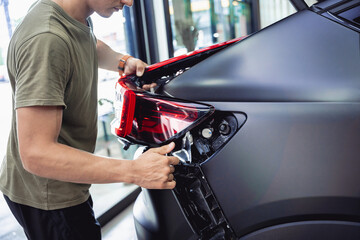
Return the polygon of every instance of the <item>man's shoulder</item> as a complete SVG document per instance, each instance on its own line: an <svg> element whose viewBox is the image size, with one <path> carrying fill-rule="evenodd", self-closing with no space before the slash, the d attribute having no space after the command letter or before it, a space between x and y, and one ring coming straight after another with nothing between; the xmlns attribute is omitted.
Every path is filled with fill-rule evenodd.
<svg viewBox="0 0 360 240"><path fill-rule="evenodd" d="M58 13L56 13L52 7L47 5L40 2L31 8L27 14L17 28L14 33L13 38L17 42L19 46L31 39L41 37L45 37L53 35L59 37L68 44L70 44L70 39L68 35L68 30L66 29L66 25L62 24L62 20Z"/></svg>
<svg viewBox="0 0 360 240"><path fill-rule="evenodd" d="M70 40L66 34L59 32L50 31L44 29L44 30L33 32L30 34L25 36L21 34L21 31L18 35L14 34L9 46L9 52L10 56L14 56L16 58L23 54L27 54L32 51L44 51L44 49L49 48L54 49L52 50L58 49L58 51L64 51L68 52L71 46Z"/></svg>

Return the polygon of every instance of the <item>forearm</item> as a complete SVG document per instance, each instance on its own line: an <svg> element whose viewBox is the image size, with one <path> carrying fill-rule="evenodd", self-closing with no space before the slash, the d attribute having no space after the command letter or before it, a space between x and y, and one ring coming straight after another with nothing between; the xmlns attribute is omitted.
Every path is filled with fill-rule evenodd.
<svg viewBox="0 0 360 240"><path fill-rule="evenodd" d="M180 163L178 158L164 155L174 150L174 144L171 144L149 150L143 154L137 159L132 161L101 157L61 144L57 141L62 123L62 111L61 107L48 107L38 106L36 107L26 107L17 109L19 149L21 160L25 170L33 174L46 178L78 183L107 183L122 182L133 183L143 187L160 189L167 188L174 188L176 183L174 182L172 173L175 169L172 165Z"/></svg>
<svg viewBox="0 0 360 240"><path fill-rule="evenodd" d="M107 70L114 71L118 71L117 67L120 60L124 55L113 50L110 47L100 40L98 40L97 43L98 64L99 67Z"/></svg>
<svg viewBox="0 0 360 240"><path fill-rule="evenodd" d="M58 143L50 143L49 145L34 147L32 153L23 156L26 164L24 166L28 171L36 175L47 178L70 182L83 183L104 183L123 182L132 183L134 182L132 174L133 170L131 161L102 157L86 152Z"/></svg>

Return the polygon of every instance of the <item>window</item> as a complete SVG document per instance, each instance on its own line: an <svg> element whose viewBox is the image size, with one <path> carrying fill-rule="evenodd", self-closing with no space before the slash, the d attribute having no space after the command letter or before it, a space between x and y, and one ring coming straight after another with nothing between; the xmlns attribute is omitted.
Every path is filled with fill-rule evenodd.
<svg viewBox="0 0 360 240"><path fill-rule="evenodd" d="M263 28L280 20L296 12L295 8L292 5L289 0L259 0L260 6L260 10L261 28ZM304 2L306 2L308 6L310 6L318 1L314 0L308 0Z"/></svg>
<svg viewBox="0 0 360 240"><path fill-rule="evenodd" d="M260 0L259 2L260 4L261 28L264 28L296 12L295 8L291 5L290 1L286 0Z"/></svg>
<svg viewBox="0 0 360 240"><path fill-rule="evenodd" d="M254 7L252 1L232 0L169 0L169 11L173 35L174 54L175 56L220 42L247 35L254 31L254 27L252 24L252 12Z"/></svg>

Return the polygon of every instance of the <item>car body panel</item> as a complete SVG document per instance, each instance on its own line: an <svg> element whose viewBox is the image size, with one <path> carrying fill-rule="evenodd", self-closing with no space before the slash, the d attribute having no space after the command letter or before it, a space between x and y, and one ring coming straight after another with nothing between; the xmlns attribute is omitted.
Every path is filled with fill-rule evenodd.
<svg viewBox="0 0 360 240"><path fill-rule="evenodd" d="M229 110L246 112L248 118L246 123L224 148L208 161L201 165L208 182L237 236L241 236L257 229L288 221L312 219L360 219L360 209L358 205L360 198L360 176L358 172L360 165L360 105L356 103L246 103L239 104L218 103L211 103L217 108Z"/></svg>
<svg viewBox="0 0 360 240"><path fill-rule="evenodd" d="M166 93L171 96L199 101L275 102L280 101L286 102L299 101L360 101L359 91L360 85L360 35L356 32L306 9L289 17L251 36L203 61L173 80L163 88Z"/></svg>
<svg viewBox="0 0 360 240"><path fill-rule="evenodd" d="M352 239L360 239L360 225L359 223L340 221L306 221L302 222L298 222L286 224L279 225L272 227L267 228L257 231L242 238L239 240L253 240L276 239L289 239L293 240L316 239L336 240L343 239L349 240Z"/></svg>
<svg viewBox="0 0 360 240"><path fill-rule="evenodd" d="M133 210L135 226L138 239L154 239L159 240L163 239L182 240L191 238L194 234L183 214L171 190L152 190L142 189L142 190L135 203Z"/></svg>

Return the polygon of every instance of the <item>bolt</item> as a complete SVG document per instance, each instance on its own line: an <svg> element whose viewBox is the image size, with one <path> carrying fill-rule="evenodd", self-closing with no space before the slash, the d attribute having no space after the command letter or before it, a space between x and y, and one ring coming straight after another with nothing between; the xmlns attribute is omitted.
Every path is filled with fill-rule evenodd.
<svg viewBox="0 0 360 240"><path fill-rule="evenodd" d="M228 124L226 123L222 123L221 125L220 123L219 129L220 133L224 135L228 135L230 132L230 128Z"/></svg>
<svg viewBox="0 0 360 240"><path fill-rule="evenodd" d="M212 134L213 134L213 130L210 128L204 128L201 133L203 137L207 139L211 138Z"/></svg>

